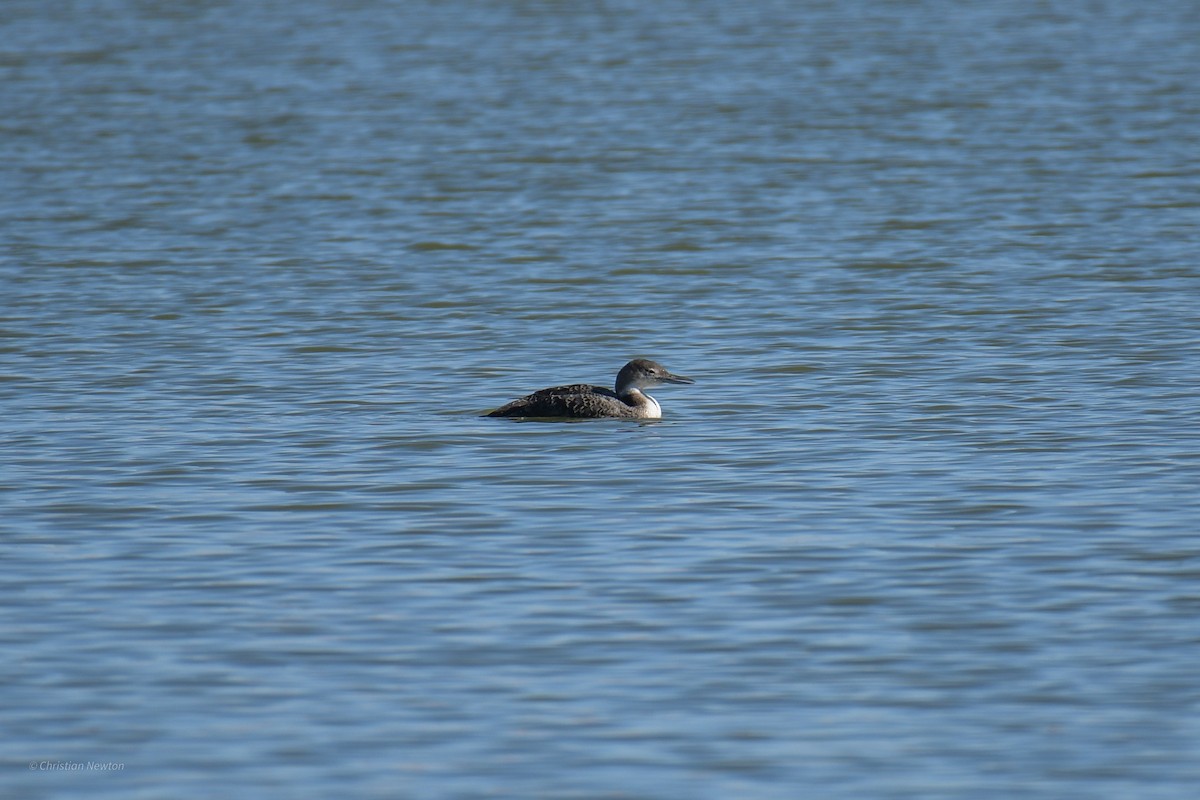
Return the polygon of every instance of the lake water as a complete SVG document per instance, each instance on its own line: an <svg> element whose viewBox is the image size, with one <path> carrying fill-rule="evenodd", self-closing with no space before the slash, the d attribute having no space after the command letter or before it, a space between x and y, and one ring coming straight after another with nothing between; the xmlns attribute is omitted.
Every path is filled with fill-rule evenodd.
<svg viewBox="0 0 1200 800"><path fill-rule="evenodd" d="M1189 798L1200 781L1200 7L1191 0L1136 2L513 2L7 0L0 9L0 497L4 568L0 573L0 794L7 798L358 797L467 798ZM638 354L697 380L659 390L662 422L516 423L478 415L542 385L609 381Z"/></svg>

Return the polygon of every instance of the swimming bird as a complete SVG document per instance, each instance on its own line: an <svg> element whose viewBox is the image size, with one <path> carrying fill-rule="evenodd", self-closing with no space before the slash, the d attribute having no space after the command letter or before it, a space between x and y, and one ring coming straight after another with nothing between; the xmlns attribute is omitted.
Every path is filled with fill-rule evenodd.
<svg viewBox="0 0 1200 800"><path fill-rule="evenodd" d="M627 418L642 419L658 419L663 415L659 403L642 390L665 384L693 384L693 379L672 374L660 364L646 359L635 359L624 366L617 375L614 391L600 386L579 384L547 388L511 402L485 415L491 417Z"/></svg>

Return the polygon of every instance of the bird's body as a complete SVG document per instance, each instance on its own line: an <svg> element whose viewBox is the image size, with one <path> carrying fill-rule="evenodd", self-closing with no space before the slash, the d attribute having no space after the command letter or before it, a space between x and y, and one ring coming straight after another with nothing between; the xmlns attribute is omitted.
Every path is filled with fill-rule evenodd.
<svg viewBox="0 0 1200 800"><path fill-rule="evenodd" d="M576 384L543 389L502 406L486 415L492 417L551 417L584 419L607 418L658 419L663 414L657 400L641 390L664 384L690 384L694 382L689 378L674 375L655 362L644 359L636 359L627 364L618 374L614 390L590 384Z"/></svg>

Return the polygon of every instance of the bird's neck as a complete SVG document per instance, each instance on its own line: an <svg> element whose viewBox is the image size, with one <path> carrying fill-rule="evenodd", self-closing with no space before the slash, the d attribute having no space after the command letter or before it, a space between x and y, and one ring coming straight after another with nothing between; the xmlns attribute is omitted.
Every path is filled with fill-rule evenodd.
<svg viewBox="0 0 1200 800"><path fill-rule="evenodd" d="M635 387L626 389L620 396L621 400L627 404L639 410L641 418L658 419L662 416L661 406L654 398Z"/></svg>

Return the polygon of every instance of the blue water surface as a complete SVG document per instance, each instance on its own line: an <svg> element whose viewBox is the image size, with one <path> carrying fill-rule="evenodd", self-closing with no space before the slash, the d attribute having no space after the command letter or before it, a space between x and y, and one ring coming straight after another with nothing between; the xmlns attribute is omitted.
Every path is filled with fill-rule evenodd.
<svg viewBox="0 0 1200 800"><path fill-rule="evenodd" d="M1200 784L1200 428L1199 424L1200 14L1194 3L759 2L208 2L8 0L0 11L0 599L0 794L5 797L824 798L1189 798ZM662 421L517 422L478 415L537 387L576 382L606 383L633 356L650 356L698 382L658 390Z"/></svg>

